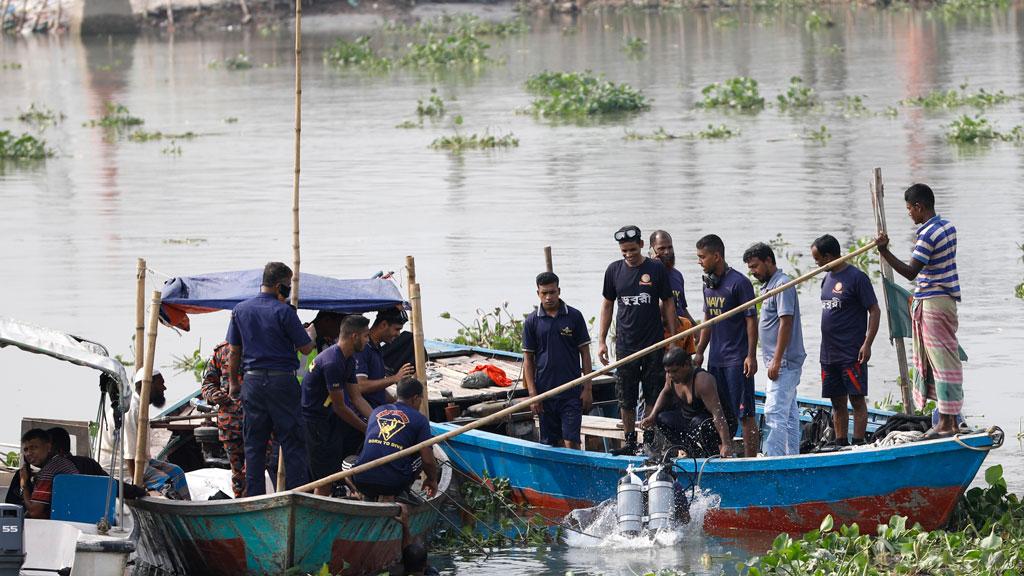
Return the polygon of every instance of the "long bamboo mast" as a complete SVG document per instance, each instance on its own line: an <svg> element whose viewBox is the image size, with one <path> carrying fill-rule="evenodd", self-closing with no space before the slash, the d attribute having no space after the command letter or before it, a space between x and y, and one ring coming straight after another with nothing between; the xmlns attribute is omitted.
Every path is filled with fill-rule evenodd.
<svg viewBox="0 0 1024 576"><path fill-rule="evenodd" d="M135 466L133 480L134 485L142 486L145 469L149 460L148 436L149 432L149 407L152 384L157 332L157 327L161 302L161 291L153 291L146 339L145 356L143 366L143 376L140 394L140 408L138 418L135 459Z"/></svg>
<svg viewBox="0 0 1024 576"><path fill-rule="evenodd" d="M507 407L490 415L381 458L348 469L296 488L295 492L306 492L341 480L376 467L416 453L422 448L429 447L497 420L504 418L526 406L546 400L563 392L609 372L622 365L636 360L674 342L685 338L735 315L739 314L765 300L775 296L816 276L875 248L877 243L873 241L866 245L763 294L699 325L683 331L571 381Z"/></svg>
<svg viewBox="0 0 1024 576"><path fill-rule="evenodd" d="M143 364L144 350L145 318L145 295L146 273L147 268L145 259L138 258L137 263L136 282L137 280L136 293L136 320L134 350L134 362L135 372L142 368Z"/></svg>

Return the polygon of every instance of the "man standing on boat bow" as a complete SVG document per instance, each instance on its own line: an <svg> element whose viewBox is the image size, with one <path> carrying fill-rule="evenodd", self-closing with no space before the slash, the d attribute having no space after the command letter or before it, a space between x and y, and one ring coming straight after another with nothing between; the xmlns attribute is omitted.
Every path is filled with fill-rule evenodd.
<svg viewBox="0 0 1024 576"><path fill-rule="evenodd" d="M265 494L266 447L272 430L283 450L287 489L308 483L308 465L300 409L300 388L295 374L300 364L295 350L307 355L314 347L314 343L305 330L295 310L285 302L291 292L292 270L282 262L271 262L265 265L260 295L235 305L226 338L230 346L229 373L234 374L242 367L244 374L240 392L237 380L231 380L231 393L237 399L241 393L244 415L243 431L245 448L246 496Z"/></svg>

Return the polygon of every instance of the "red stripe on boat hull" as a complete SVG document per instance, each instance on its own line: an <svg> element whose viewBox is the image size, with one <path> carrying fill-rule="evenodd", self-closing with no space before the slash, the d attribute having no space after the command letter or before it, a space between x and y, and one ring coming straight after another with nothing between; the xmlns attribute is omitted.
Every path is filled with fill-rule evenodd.
<svg viewBox="0 0 1024 576"><path fill-rule="evenodd" d="M788 506L750 507L739 509L712 509L707 512L704 522L705 531L712 534L723 534L735 529L798 533L817 529L825 516L831 514L836 525L857 522L862 533L875 531L878 524L886 524L892 515L907 516L911 522L919 522L926 531L940 528L946 523L962 491L959 485L941 488L903 488L886 495L858 497L836 502L808 502ZM568 499L538 492L530 489L514 489L516 501L528 503L544 516L550 518L564 516L574 509L590 507L597 504L586 500Z"/></svg>

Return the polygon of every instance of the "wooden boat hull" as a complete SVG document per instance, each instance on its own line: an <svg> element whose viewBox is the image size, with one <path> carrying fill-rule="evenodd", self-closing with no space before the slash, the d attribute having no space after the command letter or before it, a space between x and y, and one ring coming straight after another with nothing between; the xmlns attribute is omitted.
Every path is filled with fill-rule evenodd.
<svg viewBox="0 0 1024 576"><path fill-rule="evenodd" d="M962 443L982 450L968 449L952 438L912 443L898 446L795 456L746 459L675 460L678 482L686 487L700 475L699 485L720 497L720 504L705 515L704 529L712 534L737 529L801 532L817 528L826 514L831 514L837 524L857 522L863 530L872 531L894 514L902 515L930 530L943 526L948 519L958 498L976 476L993 441L986 433L961 436ZM474 430L441 444L453 464L476 476L509 477L517 498L552 512L564 514L573 509L592 506L615 496L617 483L628 465L641 465L643 457L619 456L558 448ZM434 435L451 430L450 424L432 424Z"/></svg>
<svg viewBox="0 0 1024 576"><path fill-rule="evenodd" d="M376 574L401 560L402 526L397 522L398 506L390 503L368 503L335 499L300 493L285 493L233 500L192 502L145 498L130 503L140 533L139 554L143 562L179 574L221 576L254 575L278 575L293 567L301 573L316 573L327 563L331 573L352 576ZM438 519L439 496L410 511L410 530L413 536L420 539L427 535Z"/></svg>

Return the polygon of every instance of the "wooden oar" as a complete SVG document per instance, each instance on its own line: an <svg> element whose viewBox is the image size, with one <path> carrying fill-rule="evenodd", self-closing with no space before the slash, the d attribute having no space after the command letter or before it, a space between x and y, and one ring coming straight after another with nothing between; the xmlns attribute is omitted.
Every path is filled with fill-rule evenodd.
<svg viewBox="0 0 1024 576"><path fill-rule="evenodd" d="M478 419L463 426L386 456L331 475L296 488L295 492L304 492L342 480L351 476L416 453L422 448L429 447L507 416L531 404L545 400L660 349L674 342L696 333L726 319L739 314L765 300L777 295L806 281L823 272L828 271L874 248L877 244L874 241L825 265L788 282L722 314L691 328L676 334L581 377L503 409L489 416Z"/></svg>

